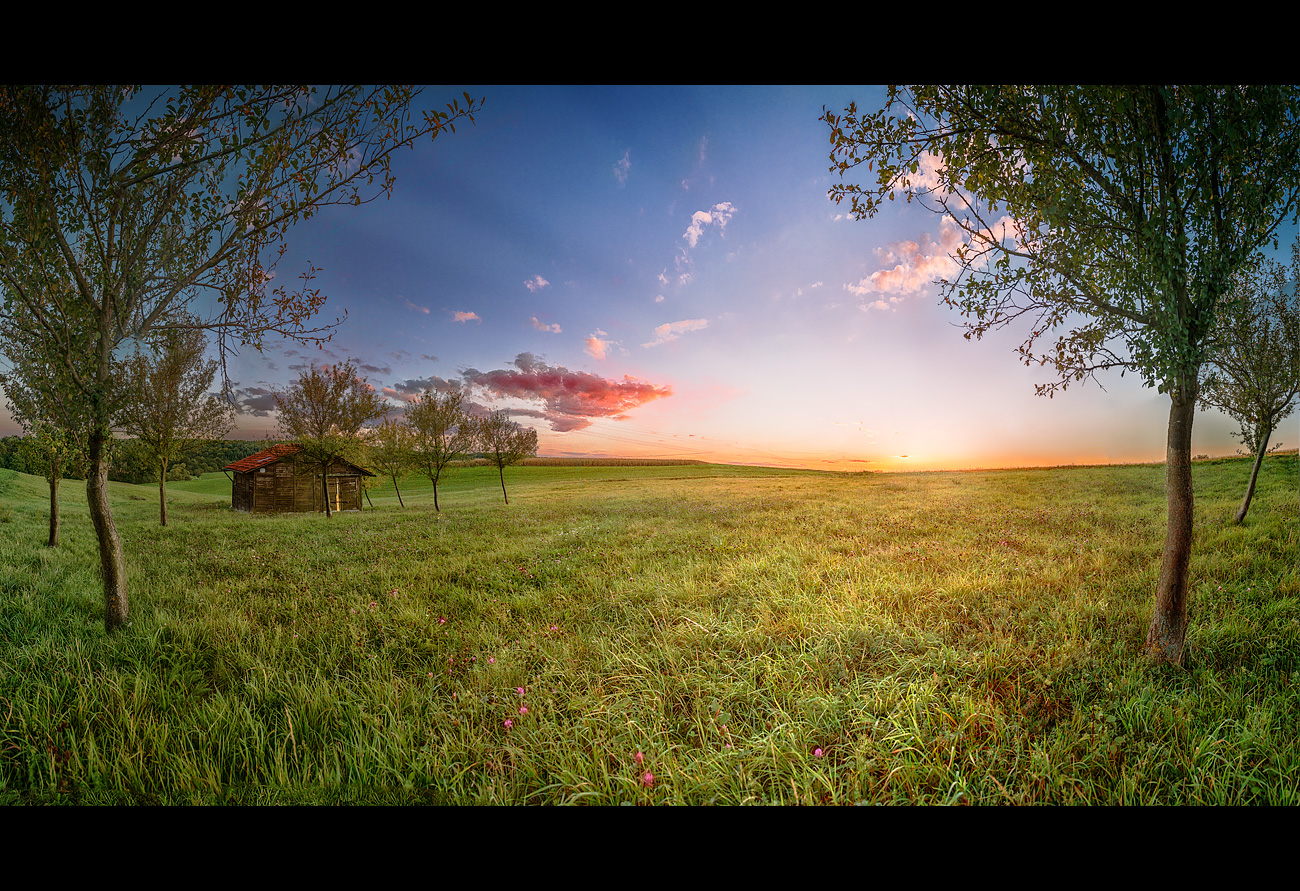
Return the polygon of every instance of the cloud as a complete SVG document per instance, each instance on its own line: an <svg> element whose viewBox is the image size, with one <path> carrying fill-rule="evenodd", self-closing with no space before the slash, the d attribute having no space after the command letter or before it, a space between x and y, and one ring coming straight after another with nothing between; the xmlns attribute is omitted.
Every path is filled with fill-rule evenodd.
<svg viewBox="0 0 1300 891"><path fill-rule="evenodd" d="M538 415L546 420L553 431L564 432L590 427L593 418L625 419L627 412L648 402L671 395L672 391L668 386L658 386L626 376L621 380L608 379L586 372L572 371L563 367L549 365L529 353L520 353L514 362L515 368L484 372L468 368L463 374L466 381L495 397L509 397L540 401L545 405Z"/></svg>
<svg viewBox="0 0 1300 891"><path fill-rule="evenodd" d="M655 340L641 345L644 347L652 347L675 340L682 334L703 329L708 324L706 319L695 319L691 320L683 320L667 323L654 328Z"/></svg>
<svg viewBox="0 0 1300 891"><path fill-rule="evenodd" d="M606 358L609 348L615 344L616 342L602 338L608 333L600 329L595 329L597 330L587 337L584 342L584 351L597 360L602 360Z"/></svg>
<svg viewBox="0 0 1300 891"><path fill-rule="evenodd" d="M613 168L614 174L621 186L627 181L631 165L629 157L629 152L625 152L623 158L614 164Z"/></svg>
<svg viewBox="0 0 1300 891"><path fill-rule="evenodd" d="M532 278L524 281L524 286L529 290L533 292L537 291L549 285L549 281L544 279L539 273Z"/></svg>
<svg viewBox="0 0 1300 891"><path fill-rule="evenodd" d="M703 227L707 225L717 225L720 236L724 234L726 225L737 210L730 202L723 202L715 205L710 211L698 211L693 214L691 224L682 237L686 239L692 248L696 246L703 232Z"/></svg>
<svg viewBox="0 0 1300 891"><path fill-rule="evenodd" d="M430 314L430 309L426 307L418 306L408 299L405 301L405 305L410 309L426 314Z"/></svg>
<svg viewBox="0 0 1300 891"><path fill-rule="evenodd" d="M453 320L457 322L477 321L481 321L481 318L474 312L453 311Z"/></svg>
<svg viewBox="0 0 1300 891"><path fill-rule="evenodd" d="M390 397L406 403L417 401L427 388L439 393L456 392L461 390L463 386L458 382L445 380L436 376L425 378L410 379L395 383L390 387L383 388L383 392Z"/></svg>
<svg viewBox="0 0 1300 891"><path fill-rule="evenodd" d="M937 279L950 277L958 271L959 265L950 255L956 252L962 243L961 227L945 216L941 219L939 240L935 242L927 232L917 241L894 242L875 250L876 256L887 266L854 284L845 284L846 289L861 297L877 294L914 295L922 291ZM882 300L875 300L870 306L880 308L890 307ZM890 302L896 304L901 300L891 298Z"/></svg>
<svg viewBox="0 0 1300 891"><path fill-rule="evenodd" d="M558 323L550 324L545 324L540 322L535 315L530 321L533 327L539 330L557 334L562 333L561 327Z"/></svg>
<svg viewBox="0 0 1300 891"><path fill-rule="evenodd" d="M658 303L662 303L665 299L664 295L660 294L655 297L654 302Z"/></svg>
<svg viewBox="0 0 1300 891"><path fill-rule="evenodd" d="M248 388L236 388L231 391L231 395L238 412L249 414L255 417L268 417L276 408L272 392L269 388L255 387Z"/></svg>

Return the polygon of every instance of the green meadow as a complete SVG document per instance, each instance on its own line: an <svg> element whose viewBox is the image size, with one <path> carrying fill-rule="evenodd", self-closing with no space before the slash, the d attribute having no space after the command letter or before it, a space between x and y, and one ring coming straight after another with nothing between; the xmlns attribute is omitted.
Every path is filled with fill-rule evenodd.
<svg viewBox="0 0 1300 891"><path fill-rule="evenodd" d="M508 507L492 467L455 469L439 489L441 515L426 481L406 480L400 509L391 484L372 490L373 508L353 514L251 516L230 510L230 483L222 473L169 486L169 527L158 526L157 487L112 484L130 577L131 626L106 636L97 555L81 482L61 486L62 544L46 549L48 497L43 479L0 470L0 803L810 804L1300 804L1300 471L1295 453L1267 457L1247 522L1231 524L1251 467L1247 458L1195 463L1197 511L1187 666L1158 667L1140 656L1165 534L1162 464L919 474L846 474L731 466L532 466L507 469Z"/></svg>

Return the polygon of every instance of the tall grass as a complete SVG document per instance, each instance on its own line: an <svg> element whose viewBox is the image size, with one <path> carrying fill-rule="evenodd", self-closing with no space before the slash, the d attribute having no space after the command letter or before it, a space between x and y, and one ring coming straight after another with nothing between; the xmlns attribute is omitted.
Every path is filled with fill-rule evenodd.
<svg viewBox="0 0 1300 891"><path fill-rule="evenodd" d="M1270 456L1246 524L1230 524L1251 467L1244 459L1199 463L1189 668L1157 668L1139 656L1164 535L1161 465L965 473L837 474L706 465L509 468L510 506L502 505L493 468L458 468L439 486L443 513L433 513L431 489L407 481L401 510L390 486L372 492L376 509L334 517L232 513L224 476L169 486L171 526L158 527L153 489L121 485L112 490L129 558L132 626L105 636L95 550L81 491L61 488L64 533L59 549L44 548L45 483L23 475L0 477L0 802L403 803L1300 803L1300 611L1297 458Z"/></svg>

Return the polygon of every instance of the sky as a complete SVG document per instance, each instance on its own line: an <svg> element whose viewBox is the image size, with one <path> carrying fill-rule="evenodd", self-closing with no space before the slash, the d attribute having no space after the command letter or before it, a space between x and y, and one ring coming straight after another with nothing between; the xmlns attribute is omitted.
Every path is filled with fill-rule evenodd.
<svg viewBox="0 0 1300 891"><path fill-rule="evenodd" d="M328 296L322 320L347 316L323 348L268 343L262 352L246 348L228 364L242 410L233 437L256 439L276 434L269 390L288 386L306 366L353 360L367 381L389 397L395 412L427 387L462 386L472 401L538 429L540 455L660 457L839 470L923 470L1163 461L1169 400L1130 375L1109 374L1048 398L1035 395L1035 385L1053 380L1049 368L1025 368L1014 354L1025 332L1009 330L966 341L957 311L944 307L932 277L943 270L952 239L936 214L898 200L869 221L853 220L828 198L830 144L822 110L884 105L880 87L426 87L420 102L437 108L466 91L486 100L476 120L394 157L394 195L359 207L330 207L293 230L276 275L293 279L309 263L322 269L312 284ZM1217 412L1197 413L1192 453L1233 454L1232 420ZM1276 437L1292 448L1300 435L1294 415ZM0 436L17 430L0 412Z"/></svg>

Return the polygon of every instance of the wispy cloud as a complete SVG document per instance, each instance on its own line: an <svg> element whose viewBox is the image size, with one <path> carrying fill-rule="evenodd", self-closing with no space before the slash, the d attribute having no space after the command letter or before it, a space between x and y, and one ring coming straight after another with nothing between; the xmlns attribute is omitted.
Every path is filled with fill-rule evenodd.
<svg viewBox="0 0 1300 891"><path fill-rule="evenodd" d="M432 390L439 393L456 392L462 389L461 383L456 381L449 381L437 376L432 376L425 378L418 378L397 382L390 387L385 387L382 392L391 398L407 403L417 401L425 390Z"/></svg>
<svg viewBox="0 0 1300 891"><path fill-rule="evenodd" d="M464 372L464 380L495 397L510 397L541 401L545 407L536 414L548 422L552 430L559 432L578 430L590 426L593 418L625 419L627 412L650 401L672 395L671 387L654 385L625 375L622 380L607 379L587 372L572 371L564 367L548 365L530 353L521 353L515 358L514 368L485 372L469 369Z"/></svg>
<svg viewBox="0 0 1300 891"><path fill-rule="evenodd" d="M550 324L541 323L535 315L530 321L533 327L539 330L557 334L562 333L561 327L558 323Z"/></svg>
<svg viewBox="0 0 1300 891"><path fill-rule="evenodd" d="M708 324L706 319L694 319L692 320L681 320L660 325L654 329L655 340L641 345L647 348L652 347L675 340L682 334L703 329Z"/></svg>
<svg viewBox="0 0 1300 891"><path fill-rule="evenodd" d="M682 237L686 239L692 248L696 246L703 233L704 227L708 225L717 225L720 235L724 234L726 225L735 213L737 209L729 202L720 202L709 211L698 211L693 214L691 223Z"/></svg>
<svg viewBox="0 0 1300 891"><path fill-rule="evenodd" d="M523 282L524 286L529 290L534 292L548 286L551 283L539 274Z"/></svg>
<svg viewBox="0 0 1300 891"><path fill-rule="evenodd" d="M474 312L453 311L453 320L457 322L481 321L481 318Z"/></svg>
<svg viewBox="0 0 1300 891"><path fill-rule="evenodd" d="M631 165L629 153L625 151L624 157L614 164L613 169L614 174L621 186L627 181Z"/></svg>
<svg viewBox="0 0 1300 891"><path fill-rule="evenodd" d="M408 299L406 299L405 304L407 308L426 314L431 313L429 308L417 305Z"/></svg>

